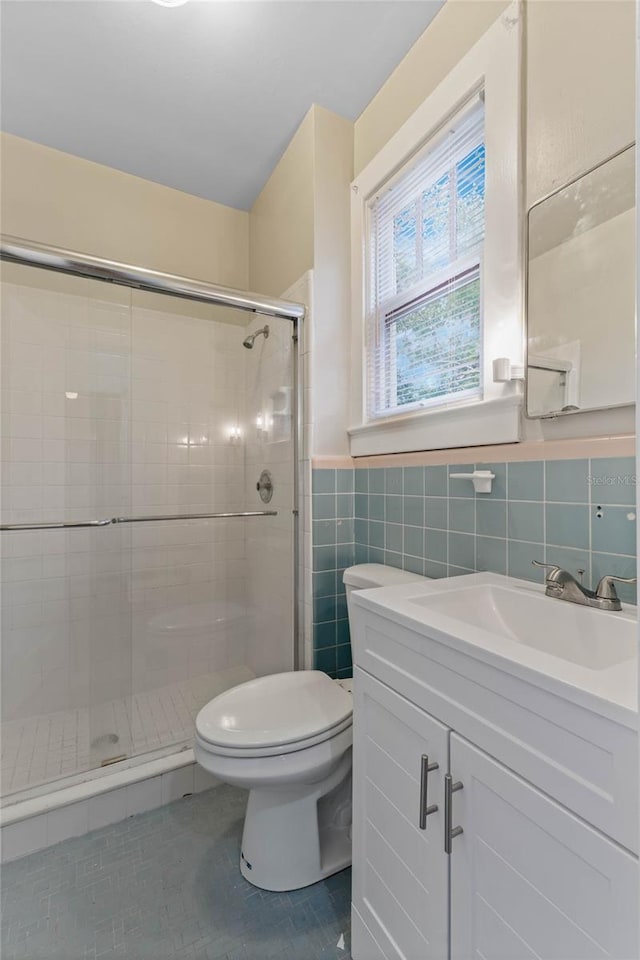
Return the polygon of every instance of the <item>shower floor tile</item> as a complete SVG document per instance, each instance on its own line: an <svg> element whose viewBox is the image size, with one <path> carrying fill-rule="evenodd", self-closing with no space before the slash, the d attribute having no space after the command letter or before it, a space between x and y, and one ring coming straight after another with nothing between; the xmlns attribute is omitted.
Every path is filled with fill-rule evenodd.
<svg viewBox="0 0 640 960"><path fill-rule="evenodd" d="M2 899L3 903L2 958L9 960L201 960L349 960L350 869L308 888L288 893L270 893L251 886L239 873L238 858L246 792L224 785L9 863L3 869Z"/></svg>
<svg viewBox="0 0 640 960"><path fill-rule="evenodd" d="M0 724L1 759L0 774L3 797L65 777L99 767L101 762L116 756L138 756L172 744L178 744L193 739L195 715L207 701L229 687L252 678L254 674L245 666L199 676L149 691L138 693L129 698L109 701L92 709L84 708L7 721Z"/></svg>

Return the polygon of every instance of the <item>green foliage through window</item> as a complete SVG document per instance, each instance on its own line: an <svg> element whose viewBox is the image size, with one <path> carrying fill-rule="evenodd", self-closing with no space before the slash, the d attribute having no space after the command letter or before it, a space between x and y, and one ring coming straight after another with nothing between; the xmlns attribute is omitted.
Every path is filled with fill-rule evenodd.
<svg viewBox="0 0 640 960"><path fill-rule="evenodd" d="M395 377L389 381L389 394L386 405L391 407L430 401L458 393L476 390L480 387L480 281L477 268L468 276L456 278L444 288L428 293L419 303L398 316L387 320L388 356L395 356Z"/></svg>

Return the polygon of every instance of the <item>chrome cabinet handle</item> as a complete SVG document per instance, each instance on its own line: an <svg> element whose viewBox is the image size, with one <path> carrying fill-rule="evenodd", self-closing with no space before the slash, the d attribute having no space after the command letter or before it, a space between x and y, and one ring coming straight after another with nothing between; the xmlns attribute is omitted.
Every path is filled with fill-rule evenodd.
<svg viewBox="0 0 640 960"><path fill-rule="evenodd" d="M446 774L444 778L445 782L444 834L444 848L445 854L450 855L452 852L452 840L463 833L463 828L459 826L452 827L452 797L453 793L463 789L463 783L459 781L454 782L451 774Z"/></svg>
<svg viewBox="0 0 640 960"><path fill-rule="evenodd" d="M428 805L428 773L437 770L439 766L438 762L429 763L428 755L422 755L421 760L420 795L420 805L419 826L421 830L426 830L427 824L427 817L439 810L437 804Z"/></svg>

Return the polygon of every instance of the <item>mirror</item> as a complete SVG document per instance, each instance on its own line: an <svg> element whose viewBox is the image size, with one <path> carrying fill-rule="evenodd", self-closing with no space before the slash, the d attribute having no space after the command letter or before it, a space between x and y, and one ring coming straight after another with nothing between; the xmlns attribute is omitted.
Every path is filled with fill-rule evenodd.
<svg viewBox="0 0 640 960"><path fill-rule="evenodd" d="M532 207L528 216L527 299L527 415L532 418L548 417L631 404L635 399L635 151L632 145Z"/></svg>

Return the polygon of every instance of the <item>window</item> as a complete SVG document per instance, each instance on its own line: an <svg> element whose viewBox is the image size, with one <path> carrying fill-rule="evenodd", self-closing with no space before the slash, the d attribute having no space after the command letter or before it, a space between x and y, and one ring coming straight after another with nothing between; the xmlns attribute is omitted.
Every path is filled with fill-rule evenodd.
<svg viewBox="0 0 640 960"><path fill-rule="evenodd" d="M515 2L486 31L358 173L351 189L351 270L352 274L350 452L355 457L424 450L516 442L521 438L521 384L494 380L493 360L505 357L521 365L524 347L522 263L521 82L522 6Z"/></svg>
<svg viewBox="0 0 640 960"><path fill-rule="evenodd" d="M368 226L369 300L367 322L367 394L369 419L373 419L482 397L482 314L481 275L485 213L485 169L484 108L481 98L477 96L447 121L414 158L368 202Z"/></svg>

